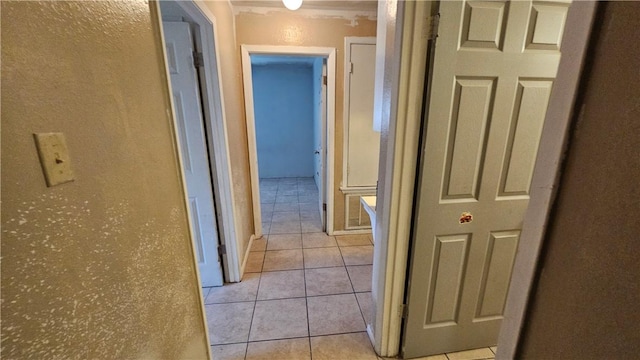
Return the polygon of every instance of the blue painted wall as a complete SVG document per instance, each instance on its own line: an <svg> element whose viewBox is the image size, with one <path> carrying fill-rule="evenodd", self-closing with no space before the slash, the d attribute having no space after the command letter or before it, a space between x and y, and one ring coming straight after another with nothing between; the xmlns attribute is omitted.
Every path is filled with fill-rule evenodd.
<svg viewBox="0 0 640 360"><path fill-rule="evenodd" d="M314 92L313 69L311 65L291 64L252 65L256 135L259 174L260 178L291 177L314 177Z"/></svg>

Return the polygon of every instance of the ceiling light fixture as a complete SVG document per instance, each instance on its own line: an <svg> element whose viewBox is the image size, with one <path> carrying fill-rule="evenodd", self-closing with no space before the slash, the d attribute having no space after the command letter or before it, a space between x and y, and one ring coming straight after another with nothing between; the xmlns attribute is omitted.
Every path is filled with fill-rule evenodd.
<svg viewBox="0 0 640 360"><path fill-rule="evenodd" d="M282 0L283 3L286 8L290 10L296 10L300 8L302 4L303 0Z"/></svg>

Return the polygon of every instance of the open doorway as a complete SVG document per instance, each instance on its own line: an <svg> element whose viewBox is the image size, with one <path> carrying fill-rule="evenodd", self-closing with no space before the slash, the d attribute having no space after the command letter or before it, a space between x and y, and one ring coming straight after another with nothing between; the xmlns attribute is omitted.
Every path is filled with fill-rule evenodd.
<svg viewBox="0 0 640 360"><path fill-rule="evenodd" d="M326 74L325 58L320 57L292 56L252 55L251 60L256 144L260 190L262 226L263 235L270 234L270 245L275 244L279 238L284 241L299 233L315 233L324 232L323 192L324 168L324 147L323 140L324 116L326 112L326 86L323 81L323 68Z"/></svg>
<svg viewBox="0 0 640 360"><path fill-rule="evenodd" d="M299 192L302 188L304 204L313 204L311 197L317 199L316 205L304 205L306 210L319 210L319 224L312 219L308 222L300 219L298 231L302 231L303 224L310 232L322 232L326 230L330 235L333 227L332 206L333 191L332 182L333 127L335 108L335 49L325 48L242 45L242 58L246 114L253 200L255 237L260 239L267 229L271 233L271 221L263 222L262 203L274 202L273 210L265 209L265 220L272 215L276 202L283 204L293 199L292 179L296 179L296 206L301 210ZM286 100L299 94L277 93L276 88L287 89L285 82L295 77L292 71L295 67L299 72L310 74L311 89L305 101L319 104L307 113L311 120L305 128L297 128L302 122L295 116L288 116L298 111L300 103ZM301 156L307 158L307 171L294 164ZM272 178L282 179L282 191L280 201L277 193L279 186ZM274 140L283 135L288 136L287 144ZM284 105L274 114L274 103ZM266 118L259 118L257 112L261 108ZM264 174L262 194L260 190L261 174ZM284 229L274 231L288 233L296 229ZM282 155L287 153L288 160L283 161ZM294 148L299 148L300 154L295 154ZM298 176L304 173L311 177ZM287 205L279 205L283 210Z"/></svg>

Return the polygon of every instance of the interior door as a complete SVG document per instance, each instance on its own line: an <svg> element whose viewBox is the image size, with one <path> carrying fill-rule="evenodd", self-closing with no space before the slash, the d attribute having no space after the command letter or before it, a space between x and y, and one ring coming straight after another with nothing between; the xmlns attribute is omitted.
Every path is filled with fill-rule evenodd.
<svg viewBox="0 0 640 360"><path fill-rule="evenodd" d="M407 317L404 324L403 352L406 358L496 345L524 213L528 204L531 179L548 101L560 58L559 50L569 3L537 1L440 1L440 26L436 43L431 82L431 97L428 102L422 159L414 218L414 235L410 265Z"/></svg>
<svg viewBox="0 0 640 360"><path fill-rule="evenodd" d="M171 84L183 166L185 175L190 209L192 233L193 234L202 284L202 286L221 286L223 282L222 270L218 250L218 234L214 208L213 192L211 178L211 172L208 156L197 75L193 57L193 41L189 24L185 22L163 22L163 26L168 65L171 78Z"/></svg>
<svg viewBox="0 0 640 360"><path fill-rule="evenodd" d="M373 130L373 107L375 72L375 57L376 47L375 43L352 43L350 47L349 56L351 67L347 85L348 91L348 117L347 121L348 131L347 165L346 187L373 187L377 186L380 139L380 133Z"/></svg>

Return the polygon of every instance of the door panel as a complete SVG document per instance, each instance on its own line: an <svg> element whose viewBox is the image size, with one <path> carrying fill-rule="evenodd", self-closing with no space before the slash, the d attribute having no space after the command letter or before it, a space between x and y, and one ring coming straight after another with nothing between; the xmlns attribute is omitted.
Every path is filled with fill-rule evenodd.
<svg viewBox="0 0 640 360"><path fill-rule="evenodd" d="M536 1L441 1L440 6L440 24L433 62L433 74L430 80L431 92L423 137L424 148L417 189L417 199L414 217L414 235L410 265L408 297L408 316L404 324L403 355L408 358L495 345L497 340L523 218L528 202L531 179L547 105L560 58L559 47L569 3Z"/></svg>
<svg viewBox="0 0 640 360"><path fill-rule="evenodd" d="M373 130L373 104L375 73L375 44L353 43L350 46L350 61L353 69L348 79L348 116L347 120L348 131L347 166L346 187L371 187L376 186L378 177L378 170L380 133Z"/></svg>
<svg viewBox="0 0 640 360"><path fill-rule="evenodd" d="M211 177L211 170L208 155L197 75L193 60L193 41L188 23L182 22L163 22L168 66L170 74L177 128L182 161L189 201L192 232L202 282L202 286L219 286L223 284L222 270L218 253L218 233L215 215Z"/></svg>
<svg viewBox="0 0 640 360"><path fill-rule="evenodd" d="M454 199L477 199L478 184L486 142L485 135L492 106L495 83L495 79L470 78L460 79L456 79L453 109L449 129L449 143L447 147L447 159L443 184L443 200ZM462 144L460 147L455 144Z"/></svg>

